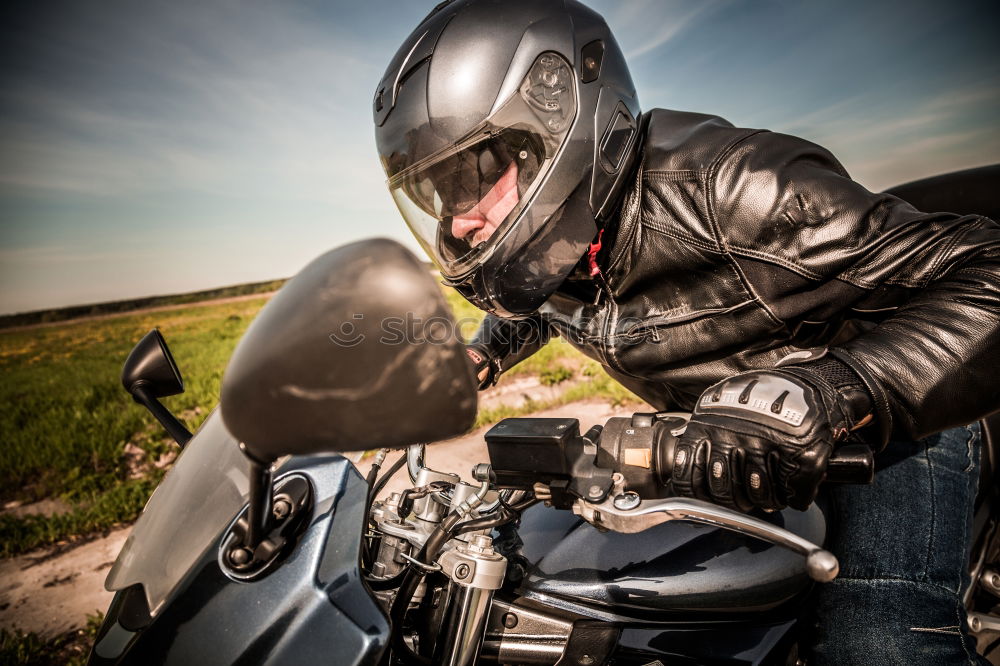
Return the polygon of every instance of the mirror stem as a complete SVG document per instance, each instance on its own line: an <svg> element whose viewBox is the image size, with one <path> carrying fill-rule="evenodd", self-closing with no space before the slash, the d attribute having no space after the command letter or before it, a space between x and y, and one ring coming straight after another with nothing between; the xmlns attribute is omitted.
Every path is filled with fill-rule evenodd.
<svg viewBox="0 0 1000 666"><path fill-rule="evenodd" d="M150 394L142 383L138 383L131 388L130 392L135 401L147 408L175 440L182 449L192 437L192 433L167 409L154 397Z"/></svg>
<svg viewBox="0 0 1000 666"><path fill-rule="evenodd" d="M248 522L245 545L252 553L269 532L270 520L272 513L272 477L270 464L264 464L248 456L250 463L250 472L249 503L247 516Z"/></svg>

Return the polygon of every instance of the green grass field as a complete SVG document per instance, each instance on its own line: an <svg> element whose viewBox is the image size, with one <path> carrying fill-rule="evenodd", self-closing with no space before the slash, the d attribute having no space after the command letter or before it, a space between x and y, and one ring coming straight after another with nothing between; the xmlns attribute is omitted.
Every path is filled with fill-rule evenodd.
<svg viewBox="0 0 1000 666"><path fill-rule="evenodd" d="M85 627L55 636L41 636L35 633L16 630L0 629L0 666L19 664L74 666L84 666L87 662L90 650L104 617L102 612L87 617Z"/></svg>
<svg viewBox="0 0 1000 666"><path fill-rule="evenodd" d="M0 399L5 407L0 416L0 500L28 502L56 496L72 506L70 512L50 517L0 515L0 556L6 556L134 520L165 471L153 463L177 449L158 423L126 394L119 380L121 366L133 344L154 326L161 330L185 379L185 393L165 399L163 403L193 431L216 405L223 371L240 336L265 302L264 297L234 302L202 305L14 331L0 331ZM555 401L546 404L532 403L516 408L502 406L480 412L477 425L579 399L597 396L620 404L636 398L608 378L599 367L558 339L511 371L511 375L534 373L547 385L579 379ZM450 290L446 294L467 338L473 333L482 314ZM139 448L140 452L130 459L125 453L127 443Z"/></svg>
<svg viewBox="0 0 1000 666"><path fill-rule="evenodd" d="M185 380L185 394L165 399L164 403L192 429L198 427L217 400L222 372L235 344L266 299L261 298L230 303L132 315L0 333L0 399L6 408L0 413L0 495L3 501L59 497L75 507L70 513L50 518L0 516L0 542L5 556L74 535L101 529L134 519L163 472L151 464L139 478L130 479L130 469L123 453L129 441L143 450L148 463L156 460L175 446L145 410L131 400L119 382L120 367L134 343L153 327L159 327L169 344Z"/></svg>

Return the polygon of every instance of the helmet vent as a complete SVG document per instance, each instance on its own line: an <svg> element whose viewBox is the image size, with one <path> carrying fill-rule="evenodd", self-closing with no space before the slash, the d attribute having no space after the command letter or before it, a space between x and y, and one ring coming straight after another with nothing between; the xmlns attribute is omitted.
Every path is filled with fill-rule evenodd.
<svg viewBox="0 0 1000 666"><path fill-rule="evenodd" d="M536 60L521 86L521 94L525 101L531 106L550 132L557 133L563 132L574 117L576 109L573 87L573 78L572 71L567 62L557 54L549 52L541 54Z"/></svg>
<svg viewBox="0 0 1000 666"><path fill-rule="evenodd" d="M444 0L437 4L421 22L421 25L440 11L453 2L453 0Z"/></svg>
<svg viewBox="0 0 1000 666"><path fill-rule="evenodd" d="M613 119L609 124L601 141L600 154L602 166L608 173L614 173L620 168L627 148L631 142L636 130L635 122L623 105L619 104Z"/></svg>

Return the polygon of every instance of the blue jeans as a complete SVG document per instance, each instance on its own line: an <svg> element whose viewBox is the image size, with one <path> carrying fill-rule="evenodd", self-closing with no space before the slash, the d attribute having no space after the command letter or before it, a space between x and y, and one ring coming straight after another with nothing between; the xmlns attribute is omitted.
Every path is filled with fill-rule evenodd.
<svg viewBox="0 0 1000 666"><path fill-rule="evenodd" d="M841 561L840 577L817 590L817 630L810 664L860 665L877 664L975 665L988 663L975 653L975 642L967 634L966 613L960 596L969 583L968 569L973 507L979 476L980 436L978 423L942 432L917 442L892 442L878 458L875 482L870 486L842 486L832 489L830 507L832 534L827 546Z"/></svg>

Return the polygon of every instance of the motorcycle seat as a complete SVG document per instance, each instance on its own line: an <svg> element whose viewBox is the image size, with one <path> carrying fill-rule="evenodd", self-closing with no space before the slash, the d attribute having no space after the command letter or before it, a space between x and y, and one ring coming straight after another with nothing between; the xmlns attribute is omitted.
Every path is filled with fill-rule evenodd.
<svg viewBox="0 0 1000 666"><path fill-rule="evenodd" d="M998 466L1000 455L1000 410L986 417L980 421L982 438L979 489L976 501L976 511L988 500L995 500L998 492L996 485L998 474Z"/></svg>

